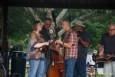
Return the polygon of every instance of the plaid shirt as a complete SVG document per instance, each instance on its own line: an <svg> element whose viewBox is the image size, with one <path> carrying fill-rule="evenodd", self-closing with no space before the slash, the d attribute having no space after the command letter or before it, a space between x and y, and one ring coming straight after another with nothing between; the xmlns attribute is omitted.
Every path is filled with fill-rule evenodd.
<svg viewBox="0 0 115 77"><path fill-rule="evenodd" d="M77 49L78 45L78 42L77 33L71 30L67 32L66 33L64 38L64 42L67 43L71 42L72 43L72 47L70 48L65 48L65 59L72 58L77 58L78 52L78 47Z"/></svg>

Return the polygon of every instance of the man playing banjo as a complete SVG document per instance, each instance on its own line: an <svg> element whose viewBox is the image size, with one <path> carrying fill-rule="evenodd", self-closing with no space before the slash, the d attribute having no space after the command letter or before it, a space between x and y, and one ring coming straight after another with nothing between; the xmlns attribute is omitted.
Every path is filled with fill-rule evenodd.
<svg viewBox="0 0 115 77"><path fill-rule="evenodd" d="M110 23L108 27L108 32L103 35L100 42L99 49L99 55L98 53L99 57L104 57L105 56L106 61L108 58L109 61L104 62L104 77L115 77L115 57L112 55L115 55L115 23Z"/></svg>

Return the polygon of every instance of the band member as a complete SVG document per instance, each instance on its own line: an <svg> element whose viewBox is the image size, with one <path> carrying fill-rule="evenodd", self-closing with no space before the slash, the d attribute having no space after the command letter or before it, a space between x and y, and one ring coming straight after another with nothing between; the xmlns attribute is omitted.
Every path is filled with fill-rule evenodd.
<svg viewBox="0 0 115 77"><path fill-rule="evenodd" d="M73 77L74 72L74 68L77 57L77 52L78 54L77 50L78 52L77 47L77 43L78 45L77 38L78 40L77 35L77 33L70 28L70 24L68 20L62 20L61 25L62 29L63 28L65 32L64 40L63 41L59 40L56 40L56 43L61 45L65 47L65 59L64 63L65 69L65 77Z"/></svg>
<svg viewBox="0 0 115 77"><path fill-rule="evenodd" d="M101 41L99 47L99 56L102 57L105 55L115 55L115 23L110 23L112 24L109 24L108 28L108 32L106 33L102 36ZM104 64L104 77L115 77L115 59L112 59L112 61L106 62Z"/></svg>
<svg viewBox="0 0 115 77"><path fill-rule="evenodd" d="M44 46L46 46L50 44L48 42L44 42L44 38L43 40L41 33L40 35L40 31L41 31L43 26L40 21L36 21L33 25L33 31L31 32L29 44L30 45L30 49L31 53L30 51L28 55L29 57L30 68L29 73L29 77L44 77L45 73L45 59L44 54L42 48Z"/></svg>
<svg viewBox="0 0 115 77"><path fill-rule="evenodd" d="M50 18L46 18L44 22L43 28L41 32L40 33L42 34L45 41L51 40L52 39L51 35L52 37L52 32L51 34L50 29L52 25L52 20ZM46 76L48 71L48 70L51 63L51 54L52 56L51 49L49 47L49 46L46 47L42 50L45 52L46 64Z"/></svg>
<svg viewBox="0 0 115 77"><path fill-rule="evenodd" d="M77 31L79 39L78 44L78 56L75 66L75 70L74 74L75 76L73 77L86 77L86 60L88 49L90 42L90 33L86 31L85 30L85 26L82 22L78 20L76 23L76 25L74 27L75 31Z"/></svg>

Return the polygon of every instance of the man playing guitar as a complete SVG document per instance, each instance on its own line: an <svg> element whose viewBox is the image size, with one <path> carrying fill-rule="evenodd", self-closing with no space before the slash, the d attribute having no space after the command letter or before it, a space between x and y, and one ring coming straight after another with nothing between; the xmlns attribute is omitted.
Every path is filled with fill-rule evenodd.
<svg viewBox="0 0 115 77"><path fill-rule="evenodd" d="M109 24L108 28L108 32L102 36L99 47L99 51L98 56L100 56L96 59L98 60L99 59L103 59L105 61L104 64L104 77L115 77L115 55L114 57L115 53L115 23L110 23L112 24Z"/></svg>

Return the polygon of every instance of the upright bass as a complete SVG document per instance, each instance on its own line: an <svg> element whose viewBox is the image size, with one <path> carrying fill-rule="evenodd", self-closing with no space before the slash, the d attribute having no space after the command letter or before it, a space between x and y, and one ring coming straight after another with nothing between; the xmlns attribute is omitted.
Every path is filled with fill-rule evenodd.
<svg viewBox="0 0 115 77"><path fill-rule="evenodd" d="M53 54L51 58L52 58L52 64L50 66L49 70L48 70L48 77L64 77L64 56L63 56L63 49L62 46L60 46L60 45L55 43L55 40L58 39L58 32L56 31L56 32L54 32L56 36L53 39L54 41L52 42L52 44L50 45L50 47L52 49L53 52ZM53 18L53 21L56 27L57 27L56 20L55 20L54 12L52 12L52 18ZM57 33L56 32L57 32Z"/></svg>

